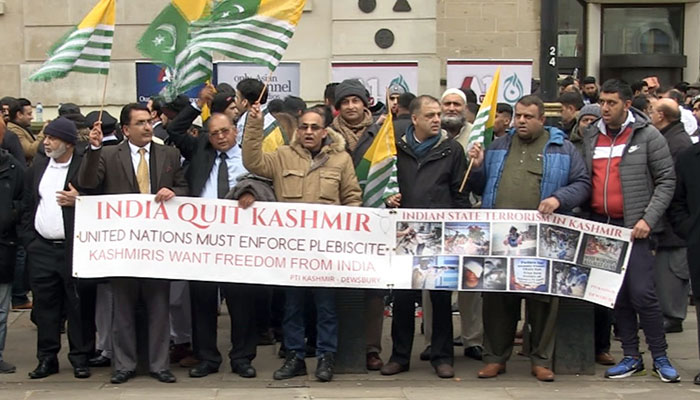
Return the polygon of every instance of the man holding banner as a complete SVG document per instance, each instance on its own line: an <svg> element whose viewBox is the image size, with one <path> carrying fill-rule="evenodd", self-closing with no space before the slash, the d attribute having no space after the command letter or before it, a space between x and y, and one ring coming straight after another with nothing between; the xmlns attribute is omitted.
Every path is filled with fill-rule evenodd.
<svg viewBox="0 0 700 400"><path fill-rule="evenodd" d="M441 130L441 106L439 101L431 96L424 95L412 100L410 107L412 124L407 131L396 138L399 193L387 199L387 206L406 208L470 208L467 192L460 192L459 187L466 170L466 162L463 149L456 141L449 139L447 133ZM391 334L393 343L392 354L389 361L381 370L382 375L393 375L409 370L415 328L415 302L420 294L417 290L400 290L394 292L394 302ZM454 377L453 363L454 359L453 350L451 296L450 291L431 291L430 295L433 309L433 316L430 361L440 379Z"/></svg>
<svg viewBox="0 0 700 400"><path fill-rule="evenodd" d="M484 155L480 142L475 142L468 154L476 167L484 163L482 171L476 171L476 175L484 172L486 181L483 187L482 208L523 209L539 210L542 214L567 213L587 200L590 193L590 181L580 154L559 129L545 126L544 104L537 96L526 96L519 100L515 108L515 130L494 140ZM530 330L529 343L532 373L539 381L554 381L554 375L551 368L554 344L558 299L549 296L483 293L484 350L483 358L486 365L478 373L479 378L492 378L505 372L506 364L512 353L516 328L521 312L521 299L525 297Z"/></svg>
<svg viewBox="0 0 700 400"><path fill-rule="evenodd" d="M253 285L239 284L221 284L210 282L190 281L190 291L192 303L193 345L196 358L201 362L189 371L190 377L199 378L218 372L222 359L217 347L217 324L218 290L225 297L231 320L231 350L229 354L232 371L245 378L256 377L256 371L251 364L256 355L257 333L255 321L255 304L259 301L264 289ZM208 135L202 135L196 138L186 132L196 117L200 115L200 110L215 98L213 87L209 85L202 89L196 107L192 105L181 111L168 127L168 132L170 139L190 163L186 173L191 195L204 198L223 198L236 183L237 177L247 172L242 164L241 148L237 145L237 131L230 117L222 113L214 113L207 121Z"/></svg>
<svg viewBox="0 0 700 400"><path fill-rule="evenodd" d="M80 187L103 194L142 193L155 195L155 202L167 201L178 195L187 195L188 188L180 163L180 152L175 148L152 143L151 113L146 106L133 103L122 108L120 126L128 140L116 146L102 147L102 130L95 124L90 134L90 147L80 168L78 178ZM114 371L110 381L115 384L124 383L134 376L137 362L135 322L135 307L139 297L143 297L148 313L149 368L152 376L161 382L170 383L177 381L169 369L169 295L170 285L168 280L121 277L111 279L114 299L113 336Z"/></svg>
<svg viewBox="0 0 700 400"><path fill-rule="evenodd" d="M324 128L324 111L313 109L305 110L299 120L298 129L290 145L281 146L271 153L263 153L263 114L258 103L249 110L246 126L246 134L243 139L243 164L249 172L272 179L277 201L358 206L362 204L362 195L350 156L346 151L346 141L338 134ZM283 327L284 343L287 353L285 363L273 375L275 380L287 379L306 374L304 313L305 289L300 287L286 288ZM334 359L337 348L338 322L335 309L335 291L329 288L313 288L312 292L317 312L317 336L316 351L318 363L315 375L320 381L329 382L333 378Z"/></svg>

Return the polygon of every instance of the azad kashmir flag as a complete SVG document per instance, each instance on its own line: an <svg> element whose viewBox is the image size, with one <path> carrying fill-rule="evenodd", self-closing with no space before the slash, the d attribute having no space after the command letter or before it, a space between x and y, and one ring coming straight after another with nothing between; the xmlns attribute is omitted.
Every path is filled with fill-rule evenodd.
<svg viewBox="0 0 700 400"><path fill-rule="evenodd" d="M489 146L493 138L493 131L495 116L497 108L498 91L500 76L500 66L494 75L483 102L480 107L475 119L472 130L468 139L469 144L476 142L482 143L485 150Z"/></svg>
<svg viewBox="0 0 700 400"><path fill-rule="evenodd" d="M74 29L68 32L52 46L48 53L49 57L40 68L29 77L29 81L48 81L58 78L63 78L72 71L85 73L108 74L110 62L115 22L115 0L101 0Z"/></svg>
<svg viewBox="0 0 700 400"><path fill-rule="evenodd" d="M143 55L166 66L171 80L179 78L178 85L170 84L166 87L164 94L167 100L173 100L177 95L210 79L213 66L211 53L203 50L190 53L188 49L190 24L194 21L201 18L209 13L209 0L171 0L149 26L138 42L137 47ZM187 65L178 65L179 60L188 59Z"/></svg>
<svg viewBox="0 0 700 400"><path fill-rule="evenodd" d="M383 124L369 148L356 168L356 174L361 188L363 192L363 205L369 207L382 207L386 199L395 194L399 193L397 179L395 135L392 114L389 112Z"/></svg>
<svg viewBox="0 0 700 400"><path fill-rule="evenodd" d="M217 52L234 59L247 62L251 62L268 67L271 72L276 69L293 35L304 8L305 0L222 0L215 4L211 14L193 23L190 41L188 45L189 56L177 61L177 74L174 81L176 86L183 86L186 80L182 72L186 66L192 64L192 55L202 51ZM264 108L264 136L262 148L264 152L271 152L281 145L288 144L289 140L281 130L276 119ZM244 132L240 125L245 123L245 118L241 118L239 125L239 132Z"/></svg>

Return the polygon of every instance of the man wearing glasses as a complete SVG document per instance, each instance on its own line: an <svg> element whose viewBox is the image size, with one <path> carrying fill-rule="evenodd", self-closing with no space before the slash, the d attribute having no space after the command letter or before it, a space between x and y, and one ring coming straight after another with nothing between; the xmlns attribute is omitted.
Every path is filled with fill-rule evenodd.
<svg viewBox="0 0 700 400"><path fill-rule="evenodd" d="M277 200L283 202L309 203L360 206L362 202L360 189L350 155L345 151L346 143L341 135L324 127L324 112L318 109L306 109L300 117L297 131L290 145L280 146L273 152L263 153L263 119L260 106L257 102L250 110L246 125L246 134L243 140L243 164L250 172L272 180ZM283 326L284 344L287 350L285 364L272 375L275 380L287 379L306 374L305 353L305 330L304 315L305 289L300 287L287 287L285 291L285 303ZM316 353L318 360L315 376L318 380L326 382L333 378L334 356L337 349L338 322L335 307L335 292L329 288L312 288L312 292L317 314L317 334Z"/></svg>
<svg viewBox="0 0 700 400"><path fill-rule="evenodd" d="M194 378L199 378L218 372L222 359L217 347L217 325L218 289L225 296L231 322L231 342L232 348L229 354L232 371L245 378L256 377L256 371L251 362L256 356L257 335L255 315L255 305L262 293L261 287L254 285L191 281L190 290L192 314L193 348L199 364L189 370L189 375ZM222 199L236 183L236 178L247 172L243 166L240 146L236 146L238 133L230 117L222 113L214 113L206 122L209 134L196 137L187 134L187 130L205 104L210 104L214 98L214 88L208 85L201 92L196 104L189 106L179 113L168 125L168 134L171 141L190 163L186 175L191 195L205 198ZM244 194L239 200L243 202L251 194Z"/></svg>
<svg viewBox="0 0 700 400"><path fill-rule="evenodd" d="M79 186L99 194L118 194L131 193L154 194L156 202L168 201L177 196L184 196L189 193L180 161L180 152L174 148L153 143L153 133L150 112L145 105L130 103L121 110L120 125L127 140L116 146L102 147L103 134L100 121L94 124L89 137L90 147L79 170L78 179ZM148 316L149 369L152 377L164 383L175 383L176 379L169 369L169 298L170 284L169 280L119 277L111 279L114 301L113 330L113 373L110 381L115 384L124 383L134 376L137 363L135 320L135 308L140 296L146 305Z"/></svg>

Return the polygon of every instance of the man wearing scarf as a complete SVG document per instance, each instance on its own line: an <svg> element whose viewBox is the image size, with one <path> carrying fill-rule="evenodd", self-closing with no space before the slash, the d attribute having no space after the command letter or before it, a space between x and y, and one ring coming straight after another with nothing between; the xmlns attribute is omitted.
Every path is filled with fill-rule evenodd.
<svg viewBox="0 0 700 400"><path fill-rule="evenodd" d="M340 83L335 89L336 101L335 106L339 113L332 122L331 128L342 135L346 142L347 149L352 153L356 148L360 139L368 128L374 124L374 120L371 113L368 108L369 104L369 96L366 89L358 79L347 79Z"/></svg>
<svg viewBox="0 0 700 400"><path fill-rule="evenodd" d="M460 193L461 182L466 171L466 160L462 147L455 140L450 140L446 132L441 129L441 103L433 97L423 95L413 100L409 108L411 113L412 124L403 134L397 132L396 136L398 181L400 193L387 199L387 205L391 207L414 208L469 208L470 204L468 199L469 187ZM394 292L394 302L391 334L393 343L392 354L389 361L381 370L382 375L392 375L409 370L415 328L414 305L421 292L417 290L400 290ZM447 291L430 291L433 310L432 332L430 358L431 363L440 378L450 378L454 376L453 364L454 358L452 331L451 293Z"/></svg>

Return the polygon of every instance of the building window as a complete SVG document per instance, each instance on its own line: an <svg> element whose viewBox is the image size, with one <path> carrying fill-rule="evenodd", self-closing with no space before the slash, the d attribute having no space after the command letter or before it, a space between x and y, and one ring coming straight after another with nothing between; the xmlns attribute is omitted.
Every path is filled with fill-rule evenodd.
<svg viewBox="0 0 700 400"><path fill-rule="evenodd" d="M583 57L584 53L584 28L585 8L583 2L579 0L560 0L558 10L558 57Z"/></svg>
<svg viewBox="0 0 700 400"><path fill-rule="evenodd" d="M604 6L603 11L602 54L606 55L623 54L682 54L683 45L682 41L683 31L684 9L683 5L661 7L657 6L650 7L638 6L631 7L615 6Z"/></svg>

